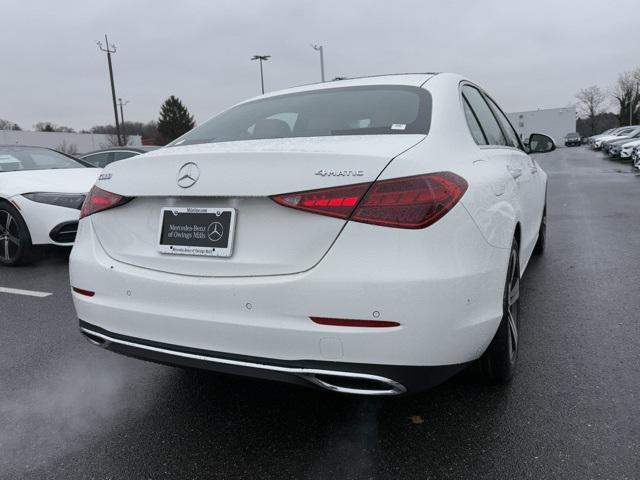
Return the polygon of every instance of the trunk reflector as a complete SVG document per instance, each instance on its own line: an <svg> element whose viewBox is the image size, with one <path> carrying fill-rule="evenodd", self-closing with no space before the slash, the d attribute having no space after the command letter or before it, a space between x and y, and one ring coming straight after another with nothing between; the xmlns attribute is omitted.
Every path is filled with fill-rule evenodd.
<svg viewBox="0 0 640 480"><path fill-rule="evenodd" d="M320 317L309 317L314 323L322 325L354 327L377 328L387 328L400 326L400 323L391 321L379 320L365 320L343 319Z"/></svg>
<svg viewBox="0 0 640 480"><path fill-rule="evenodd" d="M73 292L78 293L78 294L90 297L93 297L95 294L95 292L83 289L76 287L72 287Z"/></svg>

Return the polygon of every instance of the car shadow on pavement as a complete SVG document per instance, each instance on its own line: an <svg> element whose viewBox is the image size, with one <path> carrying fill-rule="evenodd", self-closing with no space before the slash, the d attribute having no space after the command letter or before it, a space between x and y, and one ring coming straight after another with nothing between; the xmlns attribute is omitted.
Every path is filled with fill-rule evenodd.
<svg viewBox="0 0 640 480"><path fill-rule="evenodd" d="M371 478L396 462L399 457L409 459L416 454L416 474L424 471L424 465L439 464L451 455L451 442L468 441L472 435L480 433L485 444L492 442L491 432L504 420L504 411L509 407L509 387L488 387L477 382L472 373L465 371L440 386L422 393L398 397L362 397L339 394L285 384L220 375L208 372L177 369L173 382L169 382L150 415L156 419L147 418L144 425L156 425L156 430L147 433L167 441L168 432L190 432L170 445L164 445L162 450L176 457L211 456L206 463L214 465L232 458L238 469L238 477L254 475L258 464L265 477L275 477L283 470L299 468L303 464L306 470L295 473L297 478L326 478L331 475L340 478ZM403 465L403 472L411 471L411 466ZM415 449L416 441L421 448Z"/></svg>

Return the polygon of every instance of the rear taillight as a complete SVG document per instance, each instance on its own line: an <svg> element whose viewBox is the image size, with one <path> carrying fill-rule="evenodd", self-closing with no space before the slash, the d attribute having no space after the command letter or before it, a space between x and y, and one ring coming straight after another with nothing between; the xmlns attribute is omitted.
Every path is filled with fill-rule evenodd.
<svg viewBox="0 0 640 480"><path fill-rule="evenodd" d="M398 228L418 229L427 227L443 217L460 200L469 185L462 177L450 172L439 172L430 174L378 181L371 184L363 184L278 195L271 198L279 204L292 208L335 217L349 219L359 222Z"/></svg>
<svg viewBox="0 0 640 480"><path fill-rule="evenodd" d="M94 186L86 197L82 206L80 214L81 219L98 212L113 208L128 202L132 198L126 197L103 190L96 186Z"/></svg>
<svg viewBox="0 0 640 480"><path fill-rule="evenodd" d="M345 219L349 217L355 208L371 185L370 183L362 183L353 185L278 195L271 197L278 204L288 207L329 216Z"/></svg>

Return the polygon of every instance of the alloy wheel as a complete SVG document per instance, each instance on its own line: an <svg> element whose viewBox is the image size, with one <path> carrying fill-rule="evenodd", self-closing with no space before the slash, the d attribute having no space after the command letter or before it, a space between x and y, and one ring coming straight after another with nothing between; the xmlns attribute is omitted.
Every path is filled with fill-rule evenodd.
<svg viewBox="0 0 640 480"><path fill-rule="evenodd" d="M11 213L5 210L0 210L0 259L7 263L14 261L17 257L20 251L21 243L18 229L18 225Z"/></svg>
<svg viewBox="0 0 640 480"><path fill-rule="evenodd" d="M514 363L517 353L518 345L519 323L518 315L520 279L518 264L517 251L515 249L511 252L508 288L508 293L506 311L508 322L509 359Z"/></svg>

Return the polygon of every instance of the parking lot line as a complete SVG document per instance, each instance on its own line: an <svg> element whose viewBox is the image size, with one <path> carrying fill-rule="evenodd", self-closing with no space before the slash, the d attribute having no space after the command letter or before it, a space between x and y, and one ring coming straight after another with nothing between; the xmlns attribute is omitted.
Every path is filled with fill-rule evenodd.
<svg viewBox="0 0 640 480"><path fill-rule="evenodd" d="M6 293L20 295L39 297L46 297L51 295L53 293L28 290L10 288L6 287L0 287L0 293Z"/></svg>

